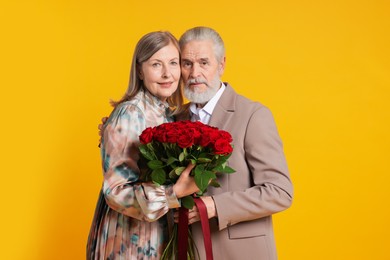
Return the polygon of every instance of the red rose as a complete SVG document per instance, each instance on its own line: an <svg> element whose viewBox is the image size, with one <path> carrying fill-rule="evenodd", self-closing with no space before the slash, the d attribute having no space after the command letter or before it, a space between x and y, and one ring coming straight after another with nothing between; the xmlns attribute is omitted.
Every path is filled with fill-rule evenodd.
<svg viewBox="0 0 390 260"><path fill-rule="evenodd" d="M211 142L212 144L212 138L211 140L210 135L204 132L203 133L199 139L199 145L203 147L207 147Z"/></svg>
<svg viewBox="0 0 390 260"><path fill-rule="evenodd" d="M192 135L188 132L182 132L178 138L177 137L177 142L178 146L182 148L186 148L192 146L194 144L194 140L193 135Z"/></svg>
<svg viewBox="0 0 390 260"><path fill-rule="evenodd" d="M175 128L171 128L173 129L168 130L166 134L166 142L171 143L176 143L179 136L179 133L177 129Z"/></svg>
<svg viewBox="0 0 390 260"><path fill-rule="evenodd" d="M204 147L211 146L214 144L214 143L219 137L218 131L210 127L204 127L201 129L202 133L199 144Z"/></svg>
<svg viewBox="0 0 390 260"><path fill-rule="evenodd" d="M147 128L143 131L139 137L139 139L142 144L147 144L151 142L153 138L153 129L150 127Z"/></svg>
<svg viewBox="0 0 390 260"><path fill-rule="evenodd" d="M228 132L223 130L219 130L219 134L221 138L225 139L227 142L231 143L233 141L232 138L231 134Z"/></svg>
<svg viewBox="0 0 390 260"><path fill-rule="evenodd" d="M217 154L222 154L226 155L231 153L233 150L231 144L224 139L217 139L214 144L213 149L214 147L214 153Z"/></svg>
<svg viewBox="0 0 390 260"><path fill-rule="evenodd" d="M193 139L194 144L199 144L201 136L201 132L196 128L190 128L185 131L194 138Z"/></svg>
<svg viewBox="0 0 390 260"><path fill-rule="evenodd" d="M162 130L168 131L175 128L175 123L166 123L162 124L156 127L159 128Z"/></svg>
<svg viewBox="0 0 390 260"><path fill-rule="evenodd" d="M161 129L158 131L156 131L155 136L155 140L162 143L166 142L166 137L165 132L161 131Z"/></svg>

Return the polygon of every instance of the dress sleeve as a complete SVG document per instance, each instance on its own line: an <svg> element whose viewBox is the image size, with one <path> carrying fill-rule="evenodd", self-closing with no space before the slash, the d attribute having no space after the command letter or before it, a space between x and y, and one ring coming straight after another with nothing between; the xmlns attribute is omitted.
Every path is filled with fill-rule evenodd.
<svg viewBox="0 0 390 260"><path fill-rule="evenodd" d="M108 206L117 211L125 215L141 220L150 221L154 221L165 215L170 208L175 208L180 206L179 202L174 194L172 186L157 186L152 183L139 183L139 169L137 163L139 156L139 136L146 127L145 122L145 118L142 112L137 106L129 104L123 104L116 108L108 120L104 128L101 150L103 172L104 176L103 185L103 193Z"/></svg>

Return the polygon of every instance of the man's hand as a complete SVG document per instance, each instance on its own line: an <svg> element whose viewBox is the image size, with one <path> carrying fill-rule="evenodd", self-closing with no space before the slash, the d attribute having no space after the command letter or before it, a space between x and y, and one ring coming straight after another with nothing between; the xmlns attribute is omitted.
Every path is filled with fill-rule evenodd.
<svg viewBox="0 0 390 260"><path fill-rule="evenodd" d="M214 201L211 196L205 196L199 198L202 199L205 205L207 210L207 214L209 219L215 217L217 217L217 212L216 210ZM197 207L195 206L190 210L189 211L189 224L192 224L200 220L200 215ZM174 222L177 223L178 223L179 216L179 212L177 210L174 214Z"/></svg>

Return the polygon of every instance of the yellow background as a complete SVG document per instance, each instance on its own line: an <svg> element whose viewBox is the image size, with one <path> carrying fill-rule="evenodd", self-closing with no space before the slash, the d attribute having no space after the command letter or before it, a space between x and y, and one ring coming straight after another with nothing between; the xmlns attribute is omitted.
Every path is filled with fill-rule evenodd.
<svg viewBox="0 0 390 260"><path fill-rule="evenodd" d="M272 1L213 1L209 0L189 1L61 0L53 1L37 0L1 1L0 5L1 63L1 167L1 259L84 259L86 241L102 179L99 158L97 126L101 118L110 112L109 99L119 99L126 89L131 58L136 41L145 33L156 30L169 30L178 37L189 27L204 25L215 28L225 40L227 51L227 68L223 79L230 82L239 92L272 108L283 141L295 189L294 203L290 209L275 216L275 232L280 260L390 259L390 187L389 157L390 109L390 2L386 0Z"/></svg>

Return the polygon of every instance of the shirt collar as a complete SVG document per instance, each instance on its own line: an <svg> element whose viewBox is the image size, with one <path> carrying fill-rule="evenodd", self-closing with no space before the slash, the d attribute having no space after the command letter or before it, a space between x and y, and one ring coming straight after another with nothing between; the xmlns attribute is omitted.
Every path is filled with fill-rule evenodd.
<svg viewBox="0 0 390 260"><path fill-rule="evenodd" d="M221 81L221 86L217 92L206 104L203 108L199 109L197 109L196 103L191 103L190 105L190 109L191 113L196 114L198 114L198 110L202 110L204 111L211 116L216 105L223 93L226 88L225 84L222 82Z"/></svg>

